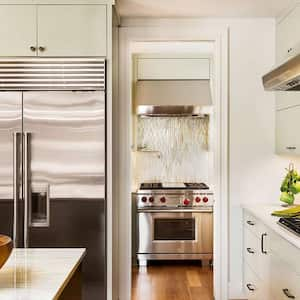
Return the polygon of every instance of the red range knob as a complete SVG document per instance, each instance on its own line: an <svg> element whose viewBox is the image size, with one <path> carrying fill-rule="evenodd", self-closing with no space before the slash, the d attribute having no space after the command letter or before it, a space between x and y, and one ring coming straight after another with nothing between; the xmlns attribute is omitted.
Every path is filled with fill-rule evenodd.
<svg viewBox="0 0 300 300"><path fill-rule="evenodd" d="M147 202L147 196L146 198L145 196L141 198L142 202Z"/></svg>
<svg viewBox="0 0 300 300"><path fill-rule="evenodd" d="M150 197L149 200L149 202L153 203L154 201L154 197Z"/></svg>
<svg viewBox="0 0 300 300"><path fill-rule="evenodd" d="M160 200L160 202L165 203L166 202L166 198L165 197L161 197Z"/></svg>
<svg viewBox="0 0 300 300"><path fill-rule="evenodd" d="M200 197L196 197L195 200L197 203L201 202L201 198Z"/></svg>
<svg viewBox="0 0 300 300"><path fill-rule="evenodd" d="M189 205L190 201L189 199L184 199L183 203L185 204L183 205Z"/></svg>
<svg viewBox="0 0 300 300"><path fill-rule="evenodd" d="M202 199L204 203L206 203L210 200L206 197L202 197L204 198Z"/></svg>

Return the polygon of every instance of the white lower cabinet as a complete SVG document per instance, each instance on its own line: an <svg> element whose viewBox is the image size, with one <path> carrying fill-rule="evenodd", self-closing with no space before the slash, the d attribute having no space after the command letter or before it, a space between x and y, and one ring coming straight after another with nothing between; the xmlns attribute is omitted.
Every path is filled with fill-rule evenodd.
<svg viewBox="0 0 300 300"><path fill-rule="evenodd" d="M253 216L244 210L244 224L243 228L244 238L243 248L244 280L244 291L247 299L264 300L281 300L296 299L300 300L300 275L299 264L300 250L285 240L275 232L264 225L263 222Z"/></svg>

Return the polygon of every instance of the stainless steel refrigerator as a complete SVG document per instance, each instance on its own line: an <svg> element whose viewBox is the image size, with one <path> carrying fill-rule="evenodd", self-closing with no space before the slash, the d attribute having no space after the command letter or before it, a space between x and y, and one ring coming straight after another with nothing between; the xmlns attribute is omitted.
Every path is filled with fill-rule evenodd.
<svg viewBox="0 0 300 300"><path fill-rule="evenodd" d="M24 59L0 60L0 233L13 237L15 247L83 247L87 248L87 255L83 264L83 300L105 299L106 291L106 259L105 246L106 242L105 165L105 60L97 58Z"/></svg>

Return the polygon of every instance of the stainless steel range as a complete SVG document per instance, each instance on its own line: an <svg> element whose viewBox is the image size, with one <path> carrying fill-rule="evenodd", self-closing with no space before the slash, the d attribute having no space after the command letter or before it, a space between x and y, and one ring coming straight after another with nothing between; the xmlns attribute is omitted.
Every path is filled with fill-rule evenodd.
<svg viewBox="0 0 300 300"><path fill-rule="evenodd" d="M147 265L147 260L190 259L212 260L213 256L213 205L214 201L212 192L206 184L202 183L142 183L136 195L137 217L137 258L140 265Z"/></svg>

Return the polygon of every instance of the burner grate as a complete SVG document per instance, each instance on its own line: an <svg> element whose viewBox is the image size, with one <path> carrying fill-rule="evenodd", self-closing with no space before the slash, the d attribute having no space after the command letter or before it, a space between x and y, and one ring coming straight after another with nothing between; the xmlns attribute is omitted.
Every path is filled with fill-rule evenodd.
<svg viewBox="0 0 300 300"><path fill-rule="evenodd" d="M300 218L296 217L291 217L293 218L280 218L280 220L278 222L281 226L298 235L299 237L300 235Z"/></svg>

